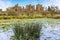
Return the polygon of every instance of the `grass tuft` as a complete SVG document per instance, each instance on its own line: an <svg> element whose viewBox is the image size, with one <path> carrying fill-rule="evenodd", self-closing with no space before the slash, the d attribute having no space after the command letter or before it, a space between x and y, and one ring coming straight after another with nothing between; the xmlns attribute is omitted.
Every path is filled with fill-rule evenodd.
<svg viewBox="0 0 60 40"><path fill-rule="evenodd" d="M40 36L40 32L41 28L39 24L37 23L26 23L22 25L20 24L22 23L17 23L14 25L14 29L13 30L15 35L15 39L18 40L39 40Z"/></svg>

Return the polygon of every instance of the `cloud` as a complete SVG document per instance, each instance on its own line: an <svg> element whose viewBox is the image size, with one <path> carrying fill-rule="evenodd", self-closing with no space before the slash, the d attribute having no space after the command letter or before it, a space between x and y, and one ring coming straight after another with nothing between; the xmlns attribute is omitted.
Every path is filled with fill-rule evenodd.
<svg viewBox="0 0 60 40"><path fill-rule="evenodd" d="M60 0L55 0L55 3L54 4L60 8Z"/></svg>
<svg viewBox="0 0 60 40"><path fill-rule="evenodd" d="M52 6L50 5L54 6L58 6L60 9L60 0L44 0L44 2L42 4L45 6Z"/></svg>
<svg viewBox="0 0 60 40"><path fill-rule="evenodd" d="M5 9L9 7L12 6L11 2L8 0L9 1L4 0L0 0L0 9L7 10Z"/></svg>

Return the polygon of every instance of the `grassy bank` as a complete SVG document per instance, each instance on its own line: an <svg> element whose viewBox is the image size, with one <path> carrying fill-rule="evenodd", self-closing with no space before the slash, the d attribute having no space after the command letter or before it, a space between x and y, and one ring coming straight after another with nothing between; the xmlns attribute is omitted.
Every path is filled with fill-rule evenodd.
<svg viewBox="0 0 60 40"><path fill-rule="evenodd" d="M32 21L44 20L60 20L60 19L56 19L50 18L32 18L34 19L29 18L25 19L26 18L22 19L0 19L0 23L4 23L5 21L5 23L12 22L18 22L23 21L27 21L31 20Z"/></svg>
<svg viewBox="0 0 60 40"><path fill-rule="evenodd" d="M18 16L0 16L0 19L6 19L4 20L9 19L31 19L42 18L46 18L50 19L48 18L55 19L60 19L60 17L48 17L44 16L40 17L41 16L31 17L27 16L29 17L22 16L24 17Z"/></svg>

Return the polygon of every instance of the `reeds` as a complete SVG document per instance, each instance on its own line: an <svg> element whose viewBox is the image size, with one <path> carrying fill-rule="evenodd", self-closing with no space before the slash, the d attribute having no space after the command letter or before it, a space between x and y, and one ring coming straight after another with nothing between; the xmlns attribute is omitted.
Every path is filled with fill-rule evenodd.
<svg viewBox="0 0 60 40"><path fill-rule="evenodd" d="M15 39L18 40L39 40L40 36L40 32L41 28L39 24L37 23L26 23L22 25L20 24L22 23L17 23L14 25L14 29L13 30L15 35Z"/></svg>

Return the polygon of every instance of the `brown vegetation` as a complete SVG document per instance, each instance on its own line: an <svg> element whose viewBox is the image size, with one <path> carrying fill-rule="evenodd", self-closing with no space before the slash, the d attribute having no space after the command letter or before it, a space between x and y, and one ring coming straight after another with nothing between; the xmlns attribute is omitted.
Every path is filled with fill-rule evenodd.
<svg viewBox="0 0 60 40"><path fill-rule="evenodd" d="M35 6L30 4L31 5L26 5L26 7L21 7L17 5L19 4L17 4L13 7L7 8L7 10L6 11L2 11L2 9L0 9L0 18L4 18L2 17L7 18L12 18L10 17L15 18L41 18L45 17L50 18L60 18L60 11L58 7L54 6L48 6L47 9L43 9L45 8L41 5L39 4L36 5L36 8Z"/></svg>

